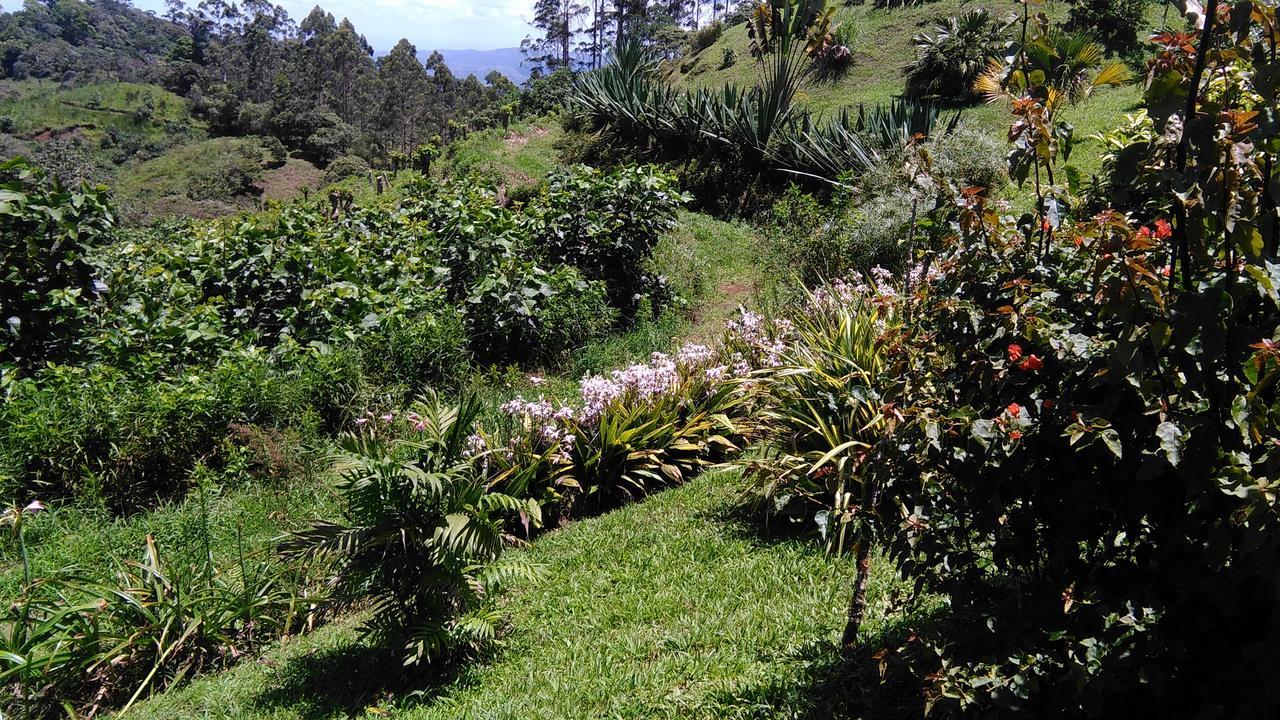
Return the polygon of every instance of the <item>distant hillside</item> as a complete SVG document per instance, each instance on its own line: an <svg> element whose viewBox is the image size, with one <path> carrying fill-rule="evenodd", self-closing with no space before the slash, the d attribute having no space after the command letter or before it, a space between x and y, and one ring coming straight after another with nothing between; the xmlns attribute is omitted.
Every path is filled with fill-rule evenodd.
<svg viewBox="0 0 1280 720"><path fill-rule="evenodd" d="M471 73L481 80L492 70L497 70L513 82L520 85L530 76L530 68L523 65L524 58L520 48L502 48L493 50L439 50L450 70L458 77L464 77ZM420 52L421 59L425 62L430 52Z"/></svg>
<svg viewBox="0 0 1280 720"><path fill-rule="evenodd" d="M97 0L93 2L0 2L0 70L0 78L51 78L63 80L97 77L143 82L157 80L158 61L168 56L187 32L177 25L118 0Z"/></svg>

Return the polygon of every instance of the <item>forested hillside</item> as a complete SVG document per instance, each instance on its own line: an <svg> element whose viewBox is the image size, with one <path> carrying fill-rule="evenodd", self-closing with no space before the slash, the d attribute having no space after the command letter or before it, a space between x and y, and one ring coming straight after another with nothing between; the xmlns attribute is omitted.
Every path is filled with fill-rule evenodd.
<svg viewBox="0 0 1280 720"><path fill-rule="evenodd" d="M2 15L0 230L0 715L7 718L576 718L1193 718L1280 717L1280 247L1280 19L1275 1L1040 0L829 3L823 0L530 2L529 81L462 77L405 40L379 55L348 21L317 8L298 22L269 2L173 4L163 20L111 1L50 0Z"/></svg>
<svg viewBox="0 0 1280 720"><path fill-rule="evenodd" d="M270 3L173 5L163 19L122 2L27 3L21 10L0 14L0 153L7 157L32 156L66 181L106 182L114 187L131 219L146 220L170 214L213 216L256 206L263 197L281 197L279 189L306 183L316 190L325 184L321 171L342 159L331 179L366 173L368 167L405 167L469 131L508 122L518 100L515 85L499 74L457 77L436 52L420 62L416 47L404 40L379 57L351 23L319 8L297 21ZM246 142L201 144L210 137L244 137ZM159 179L155 164L177 171ZM158 195L166 200L156 209L145 200Z"/></svg>

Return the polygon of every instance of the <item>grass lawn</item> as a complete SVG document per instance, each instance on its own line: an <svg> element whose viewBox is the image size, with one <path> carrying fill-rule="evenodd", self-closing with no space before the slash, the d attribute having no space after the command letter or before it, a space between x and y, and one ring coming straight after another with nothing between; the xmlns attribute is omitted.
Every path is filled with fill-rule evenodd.
<svg viewBox="0 0 1280 720"><path fill-rule="evenodd" d="M759 262L760 240L758 233L749 223L741 220L722 221L700 213L686 212L681 214L678 227L658 245L655 251L657 265L682 297L694 298L686 309L691 324L678 335L682 340L709 343L721 335L725 323L737 310L740 305L748 305L761 283Z"/></svg>
<svg viewBox="0 0 1280 720"><path fill-rule="evenodd" d="M738 495L738 474L718 471L629 507L549 533L522 552L546 568L540 581L513 590L502 601L511 629L494 651L442 679L426 673L415 683L388 683L392 667L357 642L354 617L285 643L257 662L249 662L155 698L129 714L137 718L292 718L391 717L419 720L454 718L660 718L821 717L854 712L864 687L834 691L833 664L853 567L848 559L826 557L809 541L766 542L732 512ZM896 581L882 562L871 584L871 617L864 634L872 643L890 629L885 619Z"/></svg>

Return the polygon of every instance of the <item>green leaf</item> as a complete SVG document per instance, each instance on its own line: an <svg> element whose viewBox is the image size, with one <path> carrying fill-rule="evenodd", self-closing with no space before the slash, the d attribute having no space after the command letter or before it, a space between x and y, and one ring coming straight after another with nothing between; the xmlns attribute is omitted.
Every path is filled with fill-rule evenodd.
<svg viewBox="0 0 1280 720"><path fill-rule="evenodd" d="M1099 435L1106 446L1115 456L1118 459L1122 458L1123 450L1122 444L1118 434L1113 428L1107 428L1100 431Z"/></svg>
<svg viewBox="0 0 1280 720"><path fill-rule="evenodd" d="M1172 422L1166 421L1157 426L1156 434L1160 439L1161 447L1171 465L1178 466L1181 460L1184 443L1184 434L1180 427Z"/></svg>

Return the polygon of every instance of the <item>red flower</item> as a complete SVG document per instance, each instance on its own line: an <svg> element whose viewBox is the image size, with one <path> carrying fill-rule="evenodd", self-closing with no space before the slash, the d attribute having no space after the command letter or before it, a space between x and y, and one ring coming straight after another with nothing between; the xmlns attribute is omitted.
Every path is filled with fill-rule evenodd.
<svg viewBox="0 0 1280 720"><path fill-rule="evenodd" d="M1044 366L1043 361L1036 355L1032 354L1023 359L1018 365L1018 368L1027 372L1035 372L1041 370Z"/></svg>
<svg viewBox="0 0 1280 720"><path fill-rule="evenodd" d="M1019 430L1014 430L1009 433L1009 438L1016 440L1022 438L1022 434Z"/></svg>
<svg viewBox="0 0 1280 720"><path fill-rule="evenodd" d="M1161 219L1157 219L1154 224L1155 228L1154 233L1155 238L1163 240L1170 238L1172 234L1172 229L1167 220Z"/></svg>
<svg viewBox="0 0 1280 720"><path fill-rule="evenodd" d="M1137 237L1145 239L1152 237L1152 232L1149 228L1144 226L1139 229L1137 233Z"/></svg>
<svg viewBox="0 0 1280 720"><path fill-rule="evenodd" d="M1007 354L1010 362L1016 362L1023 357L1023 349L1019 343L1011 343L1007 349Z"/></svg>
<svg viewBox="0 0 1280 720"><path fill-rule="evenodd" d="M1019 417L1022 409L1018 403L1012 403L1007 407L1007 411L1015 418Z"/></svg>

